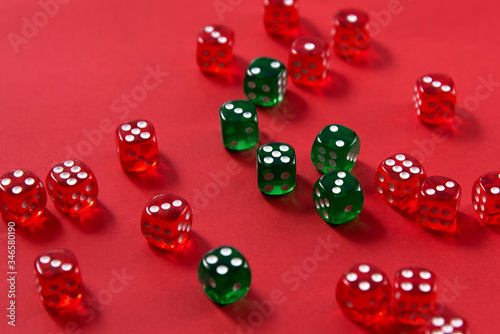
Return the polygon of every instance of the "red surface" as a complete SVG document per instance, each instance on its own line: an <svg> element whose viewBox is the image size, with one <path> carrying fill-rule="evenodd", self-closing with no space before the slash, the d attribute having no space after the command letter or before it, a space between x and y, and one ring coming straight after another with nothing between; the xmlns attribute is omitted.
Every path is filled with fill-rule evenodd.
<svg viewBox="0 0 500 334"><path fill-rule="evenodd" d="M374 18L372 47L367 61L352 64L332 56L329 84L323 89L305 89L291 83L284 102L275 108L258 111L262 141L273 140L290 143L297 151L298 185L290 195L273 198L263 196L257 189L254 152L230 153L222 146L217 109L227 100L244 98L242 85L246 64L257 56L272 56L286 63L289 44L274 39L264 32L261 1L198 1L194 3L171 1L72 1L60 7L58 13L28 38L16 54L7 36L11 32L20 35L24 16L31 22L41 8L36 1L3 0L0 4L0 39L1 174L13 168L28 168L43 179L53 165L67 157L80 158L95 172L101 191L94 209L77 220L63 215L49 202L47 219L28 230L17 230L17 333L143 333L148 332L213 333L365 333L342 315L334 299L335 286L344 271L359 261L372 263L391 276L401 267L418 266L434 271L438 278L438 298L450 310L465 317L474 333L497 332L500 327L499 308L499 230L483 226L476 218L469 195L475 178L498 169L500 82L499 48L494 36L500 29L500 2L402 1L398 7L387 1L303 1L301 5L302 30L328 38L333 13L341 7L362 7ZM423 163L428 174L448 176L460 183L463 193L456 235L444 236L424 230L418 224L388 206L377 195L373 180L376 166L384 159L397 151L410 153ZM333 122L353 128L361 137L361 155L353 171L365 190L365 208L354 222L333 228L322 221L312 205L312 186L320 175L310 161L310 148L318 131ZM76 253L85 287L83 303L90 310L74 323L46 312L36 294L32 264L38 253L64 247ZM226 244L238 248L249 261L254 281L246 298L228 307L219 308L205 297L196 279L196 264L207 250ZM163 254L150 248L140 232L140 215L148 199L162 191L178 194L190 202L194 212L192 238L182 251ZM414 81L424 73L447 72L455 81L460 109L452 128L430 129L417 120L412 101ZM122 171L115 149L114 130L122 121L144 117L155 125L161 155L157 173L131 177ZM196 36L201 25L224 23L235 29L235 62L233 74L226 80L202 74L195 62ZM2 271L7 273L6 223L0 236ZM8 301L6 280L1 279L0 305L5 314ZM1 332L14 332L2 314ZM132 93L142 101L120 102ZM120 272L132 277L116 279ZM398 333L416 333L405 328ZM157 68L162 75L150 76Z"/></svg>

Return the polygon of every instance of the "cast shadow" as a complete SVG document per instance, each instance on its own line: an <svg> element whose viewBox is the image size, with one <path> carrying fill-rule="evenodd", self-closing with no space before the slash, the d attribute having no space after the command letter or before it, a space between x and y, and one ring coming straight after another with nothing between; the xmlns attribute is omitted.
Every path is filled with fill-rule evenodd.
<svg viewBox="0 0 500 334"><path fill-rule="evenodd" d="M328 69L328 74L324 80L323 84L316 86L311 86L296 84L294 83L296 87L305 92L319 96L329 97L334 98L339 98L346 95L348 91L349 87L349 83L346 77L339 73Z"/></svg>
<svg viewBox="0 0 500 334"><path fill-rule="evenodd" d="M261 192L262 197L269 203L282 211L289 213L295 213L308 212L314 209L314 204L312 198L313 189L313 185L306 179L299 175L297 175L295 188L290 192L286 194L282 195L269 195Z"/></svg>
<svg viewBox="0 0 500 334"><path fill-rule="evenodd" d="M359 243L366 244L382 238L386 233L385 229L376 216L371 213L368 209L364 208L358 216L351 221L340 225L330 225L331 228L341 236L354 242Z"/></svg>
<svg viewBox="0 0 500 334"><path fill-rule="evenodd" d="M371 41L370 47L366 51L354 56L344 57L337 55L337 59L340 59L347 64L357 67L362 68L380 69L384 69L390 67L393 62L393 58L389 50L381 44L376 41Z"/></svg>
<svg viewBox="0 0 500 334"><path fill-rule="evenodd" d="M144 189L157 190L164 189L166 184L171 185L175 185L178 179L172 163L164 154L160 152L159 155L159 160L156 166L148 171L137 173L125 171L125 175L137 186Z"/></svg>
<svg viewBox="0 0 500 334"><path fill-rule="evenodd" d="M260 135L259 141L256 145L249 149L240 151L227 149L226 147L226 150L231 157L232 158L241 164L248 165L255 165L256 163L256 154L258 147L259 147L265 143L269 142L264 140L267 139L262 137L264 137L262 133Z"/></svg>
<svg viewBox="0 0 500 334"><path fill-rule="evenodd" d="M93 310L89 304L88 306L85 300L93 300L93 294L88 289L83 287L82 300L80 304L74 307L68 308L61 311L46 309L51 317L60 327L65 329L68 332L79 332L82 328L87 327L91 324L95 325L99 321L100 317L99 310Z"/></svg>
<svg viewBox="0 0 500 334"><path fill-rule="evenodd" d="M254 289L250 288L246 294L238 300L233 303L226 305L218 305L219 310L235 322L237 322L237 318L241 318L246 319L251 312L258 311L256 304L261 304L262 297L260 297Z"/></svg>
<svg viewBox="0 0 500 334"><path fill-rule="evenodd" d="M16 231L22 236L32 243L41 244L49 242L53 240L59 236L62 231L61 224L57 218L50 212L46 208L35 223L29 226L21 227L16 227Z"/></svg>
<svg viewBox="0 0 500 334"><path fill-rule="evenodd" d="M446 124L439 125L429 124L423 122L419 120L423 125L437 137L434 140L438 143L446 141L447 138L453 138L455 139L469 142L480 141L484 134L480 124L474 115L464 107L458 106L453 120Z"/></svg>
<svg viewBox="0 0 500 334"><path fill-rule="evenodd" d="M211 249L206 240L200 235L194 231L191 231L189 238L179 249L170 250L162 249L153 245L149 243L148 244L153 253L171 263L188 267L192 267L193 265L197 265L201 258Z"/></svg>
<svg viewBox="0 0 500 334"><path fill-rule="evenodd" d="M362 160L358 160L351 171L351 174L356 177L356 178L362 186L363 191L364 195L370 195L377 193L374 182L375 169L370 166L363 161Z"/></svg>
<svg viewBox="0 0 500 334"><path fill-rule="evenodd" d="M71 220L85 233L96 233L101 231L110 226L111 223L113 223L113 216L111 212L98 200L97 200L95 204L90 208L81 214L72 216L70 215L65 215Z"/></svg>
<svg viewBox="0 0 500 334"><path fill-rule="evenodd" d="M269 127L272 132L275 133L282 131L283 127L286 127L289 123L298 121L302 118L307 116L308 109L307 102L298 95L292 91L288 90L287 91L282 102L269 108L257 107L261 114L271 118Z"/></svg>
<svg viewBox="0 0 500 334"><path fill-rule="evenodd" d="M309 19L302 17L301 17L299 22L298 35L299 36L314 36L323 38L322 35L323 35L322 31L318 30L318 29Z"/></svg>
<svg viewBox="0 0 500 334"><path fill-rule="evenodd" d="M217 84L221 86L225 86L234 85L239 83L243 86L243 83L245 72L248 66L248 61L241 57L233 53L233 60L230 71L227 73L211 73L202 71L204 77L211 81L212 83Z"/></svg>

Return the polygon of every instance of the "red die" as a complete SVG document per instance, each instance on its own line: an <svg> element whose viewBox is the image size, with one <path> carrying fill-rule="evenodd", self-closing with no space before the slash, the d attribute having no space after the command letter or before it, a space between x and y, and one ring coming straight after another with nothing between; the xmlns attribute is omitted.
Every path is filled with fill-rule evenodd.
<svg viewBox="0 0 500 334"><path fill-rule="evenodd" d="M461 193L459 184L450 178L438 176L431 176L424 181L421 188L417 203L417 221L424 226L431 229L443 231L452 232L456 229L456 219L460 201Z"/></svg>
<svg viewBox="0 0 500 334"><path fill-rule="evenodd" d="M420 120L426 123L433 124L443 124L451 120L455 113L456 95L455 86L452 78L444 74L429 74L418 79L415 88L414 100L417 113Z"/></svg>
<svg viewBox="0 0 500 334"><path fill-rule="evenodd" d="M474 208L480 219L484 224L499 225L500 223L500 172L492 172L483 175L474 183L472 193L472 199Z"/></svg>
<svg viewBox="0 0 500 334"><path fill-rule="evenodd" d="M285 36L290 36L296 34L297 32L299 22L298 7L298 0L264 0L264 22L267 32L272 35Z"/></svg>
<svg viewBox="0 0 500 334"><path fill-rule="evenodd" d="M80 271L75 256L68 250L61 249L49 251L39 256L35 262L35 268L36 286L43 305L49 309L60 310L73 307L78 305L82 296L82 281Z"/></svg>
<svg viewBox="0 0 500 334"><path fill-rule="evenodd" d="M78 160L69 160L60 163L53 168L46 177L46 182L49 195L55 206L63 212L71 214L78 214L92 206L94 204L98 194L98 187L96 179L93 173L86 164Z"/></svg>
<svg viewBox="0 0 500 334"><path fill-rule="evenodd" d="M234 42L234 34L232 29L223 25L210 25L201 28L198 35L197 54L197 60L198 64L203 71L214 73L225 73L229 72L233 57L232 49Z"/></svg>
<svg viewBox="0 0 500 334"><path fill-rule="evenodd" d="M141 220L141 229L144 236L150 244L165 249L173 249L184 243L188 238L192 223L192 214L190 206L184 199L176 195L163 193L155 196L148 202L143 212Z"/></svg>
<svg viewBox="0 0 500 334"><path fill-rule="evenodd" d="M436 316L431 318L428 322L426 327L425 334L448 334L446 333L455 334L469 334L469 328L467 322L462 317L454 316Z"/></svg>
<svg viewBox="0 0 500 334"><path fill-rule="evenodd" d="M334 17L332 33L335 52L341 57L348 58L356 55L368 48L370 41L368 30L369 26L369 18L368 14L361 10L355 9L344 9L337 12Z"/></svg>
<svg viewBox="0 0 500 334"><path fill-rule="evenodd" d="M289 73L292 79L297 83L305 85L316 86L320 85L326 77L330 53L328 45L323 39L316 37L299 37L293 42L289 57Z"/></svg>
<svg viewBox="0 0 500 334"><path fill-rule="evenodd" d="M361 264L353 267L344 273L337 286L336 293L336 300L344 315L353 321L368 325L374 324L382 318L388 311L391 300L392 287L385 273L373 266L365 264Z"/></svg>
<svg viewBox="0 0 500 334"><path fill-rule="evenodd" d="M392 303L392 309L394 313L395 319L402 323L413 325L421 325L425 324L435 311L436 305L437 290L436 277L433 273L428 270L420 268L404 268L397 272L395 276L394 287L394 295Z"/></svg>
<svg viewBox="0 0 500 334"><path fill-rule="evenodd" d="M420 188L426 176L423 166L413 157L408 154L396 154L383 161L377 169L375 179L375 183L378 191L381 195L382 199L392 206L403 210L411 207L416 204Z"/></svg>
<svg viewBox="0 0 500 334"><path fill-rule="evenodd" d="M12 170L0 177L0 210L5 219L12 221L21 226L30 225L42 212L46 204L47 198L45 188L37 176L28 170L23 169Z"/></svg>
<svg viewBox="0 0 500 334"><path fill-rule="evenodd" d="M133 120L122 123L117 130L117 149L122 167L125 171L139 172L147 170L153 167L157 164L159 154L155 131L153 125L149 121L141 120Z"/></svg>

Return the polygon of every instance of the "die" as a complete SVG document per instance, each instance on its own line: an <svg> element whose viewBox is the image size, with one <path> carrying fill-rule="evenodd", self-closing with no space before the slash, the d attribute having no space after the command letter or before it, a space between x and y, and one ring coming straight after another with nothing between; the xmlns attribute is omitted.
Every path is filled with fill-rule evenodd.
<svg viewBox="0 0 500 334"><path fill-rule="evenodd" d="M375 175L375 183L377 190L384 201L391 206L404 210L413 208L416 204L422 184L427 177L424 168L417 159L410 155L400 153L391 156L382 162L377 169Z"/></svg>
<svg viewBox="0 0 500 334"><path fill-rule="evenodd" d="M472 189L472 200L474 208L479 218L483 223L491 225L500 225L500 172L490 172L479 177L475 182Z"/></svg>
<svg viewBox="0 0 500 334"><path fill-rule="evenodd" d="M464 318L459 316L440 316L433 316L428 322L425 330L425 334L444 334L448 333L457 334L468 334L470 333L468 324Z"/></svg>
<svg viewBox="0 0 500 334"><path fill-rule="evenodd" d="M295 35L297 32L299 23L298 6L298 0L264 0L264 22L266 30L270 35L283 36L288 36Z"/></svg>
<svg viewBox="0 0 500 334"><path fill-rule="evenodd" d="M413 267L414 268L405 268L400 270L395 274L394 287L394 295L392 303L392 309L396 320L402 323L410 325L424 325L430 318L433 314L436 308L437 289L436 278L435 274L426 269Z"/></svg>
<svg viewBox="0 0 500 334"><path fill-rule="evenodd" d="M320 216L329 224L337 225L345 223L357 217L363 208L364 200L363 192L360 184L356 178L350 173L346 171L332 171L319 178L314 185L313 196L314 204Z"/></svg>
<svg viewBox="0 0 500 334"><path fill-rule="evenodd" d="M95 176L89 167L81 161L77 160L68 160L58 164L51 169L46 178L47 191L55 206L64 213L73 214L78 214L88 209L95 203L98 193L98 184Z"/></svg>
<svg viewBox="0 0 500 334"><path fill-rule="evenodd" d="M261 57L255 59L249 64L244 81L244 91L249 100L255 104L265 107L270 107L282 101L286 92L287 76L287 70L284 64L277 60L271 58Z"/></svg>
<svg viewBox="0 0 500 334"><path fill-rule="evenodd" d="M65 309L71 309L75 307L80 303L82 296L82 280L80 270L74 254L68 250L60 249L45 252L45 253L37 257L34 264L35 280L36 287L43 305L50 310L59 311Z"/></svg>
<svg viewBox="0 0 500 334"><path fill-rule="evenodd" d="M198 34L197 53L197 62L201 70L211 73L226 73L230 72L233 56L234 33L232 29L223 25L208 25L201 28Z"/></svg>
<svg viewBox="0 0 500 334"><path fill-rule="evenodd" d="M217 304L224 305L232 303L244 296L249 289L251 281L251 272L248 264L245 258L239 251L232 247L227 246L223 246L212 250L204 255L198 266L198 279L201 286L208 298Z"/></svg>
<svg viewBox="0 0 500 334"><path fill-rule="evenodd" d="M370 43L369 28L369 17L367 13L358 9L344 9L336 12L333 21L332 35L333 39L334 50L341 58L348 58L356 56L364 52L368 48Z"/></svg>
<svg viewBox="0 0 500 334"><path fill-rule="evenodd" d="M295 83L311 86L318 86L324 83L327 73L330 51L327 43L322 39L318 37L308 37L304 36L296 39L292 44L289 56L288 70L290 76Z"/></svg>
<svg viewBox="0 0 500 334"><path fill-rule="evenodd" d="M177 195L166 193L161 193L151 198L143 211L141 219L141 230L143 235L150 244L162 249L172 249L177 248L185 243L189 236L192 224L192 211L190 206L185 199Z"/></svg>
<svg viewBox="0 0 500 334"><path fill-rule="evenodd" d="M445 74L429 74L419 78L416 83L414 97L415 106L418 117L422 122L430 124L444 124L452 120L455 113L456 97L456 91L454 83L451 77Z"/></svg>
<svg viewBox="0 0 500 334"><path fill-rule="evenodd" d="M336 289L336 301L344 315L353 321L368 326L375 324L383 318L388 312L392 296L392 286L386 274L376 267L368 264L359 264L354 266L344 273L338 283Z"/></svg>
<svg viewBox="0 0 500 334"><path fill-rule="evenodd" d="M460 186L456 181L446 177L438 176L431 176L423 182L417 202L417 221L425 227L436 230L450 232L455 231L457 225L456 221L461 195Z"/></svg>
<svg viewBox="0 0 500 334"><path fill-rule="evenodd" d="M133 120L122 123L117 130L117 149L122 167L125 171L134 172L140 172L148 170L152 168L157 164L159 155L158 146L155 131L153 125L149 121L143 120Z"/></svg>
<svg viewBox="0 0 500 334"><path fill-rule="evenodd" d="M45 188L39 178L33 173L26 169L15 169L6 173L0 177L0 211L5 219L14 222L20 226L28 226L35 222L42 213L46 204L47 197Z"/></svg>
<svg viewBox="0 0 500 334"><path fill-rule="evenodd" d="M360 150L360 140L357 134L352 130L342 125L336 124L332 124L323 128L316 137L311 150L311 159L313 164L320 172L325 173L335 170L339 170L350 171L355 164L358 158Z"/></svg>
<svg viewBox="0 0 500 334"><path fill-rule="evenodd" d="M243 150L248 149L254 146L258 143L259 138L258 121L257 112L254 104L246 100L235 100L224 103L221 107L219 111L222 135L222 140L225 147L232 150Z"/></svg>
<svg viewBox="0 0 500 334"><path fill-rule="evenodd" d="M296 184L296 159L294 147L284 143L275 142L265 144L259 147L257 151L257 171L258 187L263 193L271 195L279 195L288 193L292 191Z"/></svg>

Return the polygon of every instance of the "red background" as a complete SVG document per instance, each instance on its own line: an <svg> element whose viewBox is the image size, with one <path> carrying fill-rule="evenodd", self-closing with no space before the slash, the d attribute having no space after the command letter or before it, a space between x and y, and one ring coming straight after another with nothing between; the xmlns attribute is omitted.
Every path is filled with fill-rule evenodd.
<svg viewBox="0 0 500 334"><path fill-rule="evenodd" d="M376 264L392 277L402 266L424 266L438 275L440 301L449 311L465 316L474 333L496 332L500 328L498 288L499 230L483 226L476 218L470 198L473 181L483 173L499 169L498 144L500 138L499 85L485 87L483 81L500 82L498 35L500 28L498 1L403 0L397 5L387 0L357 1L303 1L300 8L302 32L328 38L333 12L347 5L366 9L373 20L373 43L367 60L354 63L332 57L328 86L318 90L301 88L290 82L284 102L275 108L258 111L262 142L273 140L290 143L297 152L298 185L290 195L272 198L261 195L256 185L255 158L250 154L229 152L222 146L217 108L226 100L244 98L242 87L244 71L249 61L258 56L271 56L286 62L289 44L272 38L264 32L261 1L242 0L198 1L73 1L60 5L58 12L45 23L37 1L2 0L0 4L0 42L1 174L15 168L28 168L44 179L52 165L67 158L82 158L93 170L101 187L97 206L79 219L70 219L48 203L48 216L30 229L17 229L17 333L139 333L143 332L220 333L362 333L366 331L344 317L335 303L334 288L343 271L358 262ZM397 152L413 153L424 165L429 175L444 175L459 181L463 191L458 232L448 237L430 232L382 202L377 196L373 180L375 169L386 157ZM310 161L310 148L317 132L328 123L341 123L357 131L362 143L360 159L353 170L365 191L365 206L358 219L333 229L319 217L312 204L312 186L320 175ZM83 305L88 311L70 322L67 317L51 315L41 306L34 285L32 265L37 254L56 247L73 250L79 261L86 290ZM166 254L151 249L139 231L139 217L150 196L166 191L184 196L195 209L192 238L184 249ZM197 283L196 264L207 250L226 244L240 249L250 263L253 278L250 291L242 300L221 309L208 300ZM431 72L445 72L454 78L462 111L453 126L438 130L425 126L416 119L412 103L413 85L418 76ZM115 151L113 130L122 120L144 117L155 124L161 155L157 172L130 178L121 170ZM227 80L204 75L195 63L196 34L200 26L219 22L233 27L236 37L234 70ZM143 100L124 110L121 95L138 93L149 67L168 74ZM23 16L33 23L33 15L41 26L16 47L8 37L23 36ZM2 270L7 272L6 232L0 234ZM1 312L7 314L7 286L2 278L0 297ZM409 328L392 328L383 333L419 333ZM1 331L15 332L2 313ZM130 278L118 282L114 274L124 272ZM216 3L226 3L225 12L216 12ZM334 244L329 253L320 247L327 242Z"/></svg>

